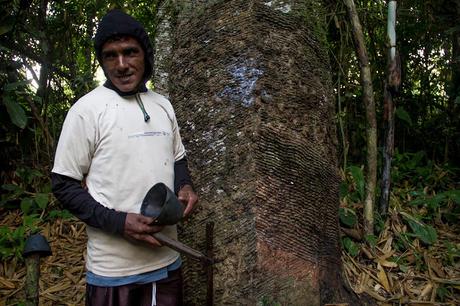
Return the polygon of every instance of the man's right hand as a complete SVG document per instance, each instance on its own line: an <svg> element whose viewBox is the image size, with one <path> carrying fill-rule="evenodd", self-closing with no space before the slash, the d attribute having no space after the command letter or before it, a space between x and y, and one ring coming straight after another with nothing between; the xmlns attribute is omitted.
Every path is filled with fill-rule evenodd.
<svg viewBox="0 0 460 306"><path fill-rule="evenodd" d="M161 231L165 226L152 225L154 218L144 216L140 214L132 213L128 213L126 217L124 229L124 236L129 239L134 239L134 240L146 243L150 246L155 248L163 245L151 235L151 234Z"/></svg>

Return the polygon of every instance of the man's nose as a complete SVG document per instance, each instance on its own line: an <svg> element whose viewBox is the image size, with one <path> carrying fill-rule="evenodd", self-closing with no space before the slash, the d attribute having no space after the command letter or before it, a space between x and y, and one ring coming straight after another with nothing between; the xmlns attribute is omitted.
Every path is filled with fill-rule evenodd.
<svg viewBox="0 0 460 306"><path fill-rule="evenodd" d="M128 67L127 58L123 55L119 55L117 58L117 68L120 69L124 69Z"/></svg>

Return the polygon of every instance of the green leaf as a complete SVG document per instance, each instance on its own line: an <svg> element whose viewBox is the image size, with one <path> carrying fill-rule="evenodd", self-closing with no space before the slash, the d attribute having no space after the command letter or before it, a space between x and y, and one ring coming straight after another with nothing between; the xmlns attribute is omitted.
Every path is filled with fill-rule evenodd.
<svg viewBox="0 0 460 306"><path fill-rule="evenodd" d="M359 252L359 248L356 243L355 243L348 237L344 237L342 240L343 245L348 254L349 254L353 257L357 256Z"/></svg>
<svg viewBox="0 0 460 306"><path fill-rule="evenodd" d="M4 25L0 25L0 36L3 35L12 30L13 26L12 28L12 25L8 24Z"/></svg>
<svg viewBox="0 0 460 306"><path fill-rule="evenodd" d="M27 198L29 197L22 199L22 200L20 204L21 209L23 213L27 215L31 210L33 206L34 203L32 198Z"/></svg>
<svg viewBox="0 0 460 306"><path fill-rule="evenodd" d="M12 122L17 126L22 129L24 129L27 123L27 117L25 112L21 105L15 101L8 95L4 95L3 97L3 101L7 109L7 111L10 117Z"/></svg>
<svg viewBox="0 0 460 306"><path fill-rule="evenodd" d="M410 126L412 126L412 121L408 112L403 109L403 108L400 107L396 109L395 113L398 118L405 122Z"/></svg>
<svg viewBox="0 0 460 306"><path fill-rule="evenodd" d="M45 209L47 206L49 201L49 197L48 194L44 193L37 193L35 197L35 201L37 204L41 209Z"/></svg>
<svg viewBox="0 0 460 306"><path fill-rule="evenodd" d="M45 183L41 186L40 191L43 193L51 193L52 191L51 183Z"/></svg>
<svg viewBox="0 0 460 306"><path fill-rule="evenodd" d="M348 227L352 227L356 224L357 220L357 218L353 210L346 208L342 208L342 206L339 210L339 216L340 222Z"/></svg>
<svg viewBox="0 0 460 306"><path fill-rule="evenodd" d="M24 239L25 235L25 230L26 230L24 226L19 226L14 231L13 230L12 237L15 241L19 241Z"/></svg>
<svg viewBox="0 0 460 306"><path fill-rule="evenodd" d="M348 187L347 183L343 181L343 182L340 183L340 199L346 198L345 197L348 193Z"/></svg>
<svg viewBox="0 0 460 306"><path fill-rule="evenodd" d="M63 220L70 219L74 216L69 212L70 211L63 209L65 210L53 210L48 214L48 218L52 220L58 218L65 219Z"/></svg>
<svg viewBox="0 0 460 306"><path fill-rule="evenodd" d="M5 184L1 186L2 188L3 189L9 191L19 191L23 189L19 186L14 184Z"/></svg>
<svg viewBox="0 0 460 306"><path fill-rule="evenodd" d="M18 87L22 87L31 83L33 81L31 80L22 80L24 81L20 81L6 84L4 87L4 91L15 91Z"/></svg>
<svg viewBox="0 0 460 306"><path fill-rule="evenodd" d="M438 296L439 301L444 302L449 293L449 290L445 287L441 286L437 288L436 292L437 298Z"/></svg>
<svg viewBox="0 0 460 306"><path fill-rule="evenodd" d="M424 223L420 221L414 217L404 212L400 212L403 217L408 223L413 232L414 236L418 238L423 242L427 244L432 244L436 242L437 238L437 234L435 229L431 226Z"/></svg>
<svg viewBox="0 0 460 306"><path fill-rule="evenodd" d="M448 197L450 199L457 204L460 204L460 190L449 190L451 191L446 191L445 193Z"/></svg>
<svg viewBox="0 0 460 306"><path fill-rule="evenodd" d="M369 244L370 246L375 247L377 245L378 239L375 235L367 235L366 234L365 239Z"/></svg>
<svg viewBox="0 0 460 306"><path fill-rule="evenodd" d="M406 273L409 269L409 267L405 265L401 264L398 265L400 270L404 273Z"/></svg>
<svg viewBox="0 0 460 306"><path fill-rule="evenodd" d="M24 216L23 219L23 226L27 227L31 227L35 226L35 224L39 222L40 218L40 215L36 214L29 214L31 215Z"/></svg>
<svg viewBox="0 0 460 306"><path fill-rule="evenodd" d="M361 200L364 200L365 188L365 181L362 169L360 167L354 166L350 166L350 168L349 169L354 181L356 185L357 190Z"/></svg>

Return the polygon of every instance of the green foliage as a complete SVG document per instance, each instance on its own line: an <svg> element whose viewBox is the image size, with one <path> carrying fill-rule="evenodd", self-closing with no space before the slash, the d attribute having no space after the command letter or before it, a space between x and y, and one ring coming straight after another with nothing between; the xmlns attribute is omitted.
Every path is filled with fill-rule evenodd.
<svg viewBox="0 0 460 306"><path fill-rule="evenodd" d="M460 96L459 68L456 64L460 49L458 45L452 45L458 40L460 29L458 25L459 12L449 2L434 0L425 1L416 0L397 2L397 51L401 56L402 84L397 93L392 92L396 102L395 119L395 147L405 152L424 151L436 163L449 161L459 165L460 147L460 105L457 101ZM329 8L328 20L329 28L328 34L334 85L337 94L338 108L340 115L340 133L344 162L362 163L366 156L364 113L360 80L360 69L356 56L356 50L350 32L350 22L342 2L327 1ZM386 27L388 1L355 1L359 17L362 23L372 76L379 130L383 132L381 128L384 114L384 83L388 78L388 41Z"/></svg>
<svg viewBox="0 0 460 306"><path fill-rule="evenodd" d="M281 304L279 302L275 301L271 298L266 296L265 295L262 299L257 305L264 306L281 306Z"/></svg>
<svg viewBox="0 0 460 306"><path fill-rule="evenodd" d="M341 239L342 245L342 246L350 256L354 257L358 255L359 253L360 248L358 244L354 242L351 238L345 236Z"/></svg>
<svg viewBox="0 0 460 306"><path fill-rule="evenodd" d="M15 228L10 228L6 226L0 226L0 259L4 260L12 256L21 259L22 257L22 251L23 251L26 238L30 235L38 232L38 228L37 226L40 221L39 216L40 215L34 214L23 217L23 224Z"/></svg>
<svg viewBox="0 0 460 306"><path fill-rule="evenodd" d="M423 193L418 193L414 192L413 194L417 196L416 199L412 200L409 204L413 205L419 209L426 208L426 212L425 219L437 219L441 218L448 222L452 224L456 224L460 218L460 190L448 190L431 196Z"/></svg>
<svg viewBox="0 0 460 306"><path fill-rule="evenodd" d="M361 167L358 167L353 165L348 167L345 173L345 180L341 182L340 190L341 198L346 198L352 202L363 202L365 197L365 180L363 172Z"/></svg>
<svg viewBox="0 0 460 306"><path fill-rule="evenodd" d="M352 209L341 207L339 209L339 219L342 225L344 225L350 228L354 227L356 225L357 221L357 217L355 213Z"/></svg>
<svg viewBox="0 0 460 306"><path fill-rule="evenodd" d="M407 152L401 153L396 149L393 160L392 180L396 186L406 185L422 189L429 186L429 189L436 191L450 189L455 182L460 172L459 168L452 166L449 164L437 164L427 158L426 152L422 151L414 153Z"/></svg>
<svg viewBox="0 0 460 306"><path fill-rule="evenodd" d="M449 289L442 285L438 287L436 291L436 295L440 302L444 302L449 294Z"/></svg>
<svg viewBox="0 0 460 306"><path fill-rule="evenodd" d="M379 238L374 235L367 235L364 237L366 242L373 248L377 245L378 239Z"/></svg>
<svg viewBox="0 0 460 306"><path fill-rule="evenodd" d="M3 101L5 105L12 122L13 123L17 126L22 129L26 127L27 121L27 117L25 112L21 105L15 101L12 97L8 95L4 95L3 97Z"/></svg>
<svg viewBox="0 0 460 306"><path fill-rule="evenodd" d="M404 212L401 212L401 214L412 230L412 235L427 244L434 244L437 240L437 234L435 229L431 226L424 223L413 216L410 215Z"/></svg>
<svg viewBox="0 0 460 306"><path fill-rule="evenodd" d="M412 126L412 121L408 112L401 107L397 108L396 107L395 113L396 117L405 122L408 126Z"/></svg>
<svg viewBox="0 0 460 306"><path fill-rule="evenodd" d="M56 219L70 219L74 216L67 210L54 209L50 211L47 216L47 221L52 221Z"/></svg>
<svg viewBox="0 0 460 306"><path fill-rule="evenodd" d="M46 209L48 205L50 197L50 188L48 180L41 172L35 169L31 169L26 167L22 167L15 171L15 174L20 184L5 184L0 187L6 192L2 193L0 201L0 207L13 208L20 208L25 215L36 213L40 213Z"/></svg>
<svg viewBox="0 0 460 306"><path fill-rule="evenodd" d="M41 224L59 218L67 219L73 216L68 212L52 205L50 190L49 178L39 170L26 167L20 167L15 172L15 183L1 185L2 191L0 202L0 208L21 210L22 216L22 224L16 227L0 226L0 257L3 261L12 256L22 259L22 252L26 238L31 234L38 232Z"/></svg>
<svg viewBox="0 0 460 306"><path fill-rule="evenodd" d="M459 169L448 164L438 165L427 159L425 152L420 151L416 153L402 153L396 152L393 164L392 174L394 193L411 207L417 211L422 221L427 222L434 222L439 219L452 224L458 223L460 215L460 189L458 189L458 179Z"/></svg>

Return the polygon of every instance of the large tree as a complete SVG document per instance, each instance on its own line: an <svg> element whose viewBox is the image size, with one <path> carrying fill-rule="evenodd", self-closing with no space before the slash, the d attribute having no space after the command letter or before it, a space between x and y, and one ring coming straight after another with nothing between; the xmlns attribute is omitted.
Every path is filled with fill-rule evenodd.
<svg viewBox="0 0 460 306"><path fill-rule="evenodd" d="M222 261L214 266L214 304L219 305L279 303L283 305L321 305L327 302L351 302L352 296L344 287L341 275L338 216L339 198L339 180L337 160L334 101L321 6L318 1L181 1L176 17L170 76L170 96L180 121L196 186L201 197L201 206L194 218L185 224L181 233L184 240L196 248L204 250L206 223L214 222L214 254ZM189 305L204 305L206 274L199 264L187 263L185 270L185 296Z"/></svg>

